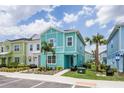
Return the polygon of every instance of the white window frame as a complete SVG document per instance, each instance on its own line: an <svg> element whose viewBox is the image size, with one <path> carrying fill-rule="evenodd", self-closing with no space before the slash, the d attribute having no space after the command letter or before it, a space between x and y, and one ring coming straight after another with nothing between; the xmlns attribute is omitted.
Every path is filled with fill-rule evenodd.
<svg viewBox="0 0 124 93"><path fill-rule="evenodd" d="M14 51L20 51L20 45L14 45ZM15 47L18 46L19 50L16 50Z"/></svg>
<svg viewBox="0 0 124 93"><path fill-rule="evenodd" d="M33 44L30 44L29 46L29 50L32 51L33 51ZM32 45L32 50L30 50L31 48Z"/></svg>
<svg viewBox="0 0 124 93"><path fill-rule="evenodd" d="M66 46L69 47L73 47L73 36L67 36L66 39ZM68 38L72 37L70 38L72 38L72 45L70 46L68 46Z"/></svg>
<svg viewBox="0 0 124 93"><path fill-rule="evenodd" d="M56 55L53 56L55 56L55 63L51 62L52 63L48 63L48 56L51 56L52 58L53 55L47 55L47 64L56 64ZM54 59L49 59L52 60Z"/></svg>
<svg viewBox="0 0 124 93"><path fill-rule="evenodd" d="M37 44L36 45L36 49L38 52L40 49L40 44ZM39 45L39 50L38 49L37 45L38 46Z"/></svg>
<svg viewBox="0 0 124 93"><path fill-rule="evenodd" d="M2 46L1 48L1 52L4 52L4 47Z"/></svg>
<svg viewBox="0 0 124 93"><path fill-rule="evenodd" d="M53 47L55 47L55 38L50 38L49 41L50 44L50 40L53 40Z"/></svg>
<svg viewBox="0 0 124 93"><path fill-rule="evenodd" d="M18 62L19 60L18 64L20 61L20 57L16 57L14 59L16 63L16 58L18 58Z"/></svg>

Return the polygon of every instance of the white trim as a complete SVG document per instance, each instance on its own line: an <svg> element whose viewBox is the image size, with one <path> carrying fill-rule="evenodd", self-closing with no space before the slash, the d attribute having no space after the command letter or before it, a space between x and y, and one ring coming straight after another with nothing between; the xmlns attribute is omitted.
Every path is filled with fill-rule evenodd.
<svg viewBox="0 0 124 93"><path fill-rule="evenodd" d="M75 34L75 51L77 51L77 40L76 31Z"/></svg>
<svg viewBox="0 0 124 93"><path fill-rule="evenodd" d="M30 87L31 88L35 88L40 85L44 84L46 82L41 81L41 82L37 84Z"/></svg>
<svg viewBox="0 0 124 93"><path fill-rule="evenodd" d="M65 49L65 34L63 32L63 53Z"/></svg>
<svg viewBox="0 0 124 93"><path fill-rule="evenodd" d="M119 33L119 50L121 50L121 28L120 26Z"/></svg>
<svg viewBox="0 0 124 93"><path fill-rule="evenodd" d="M47 55L47 64L52 65L56 65L57 58L55 53L55 63L48 63L48 56L52 56L54 54L51 54Z"/></svg>
<svg viewBox="0 0 124 93"><path fill-rule="evenodd" d="M66 47L73 47L73 36L66 36ZM70 38L72 38L72 45L70 46L68 46L68 38L72 37Z"/></svg>

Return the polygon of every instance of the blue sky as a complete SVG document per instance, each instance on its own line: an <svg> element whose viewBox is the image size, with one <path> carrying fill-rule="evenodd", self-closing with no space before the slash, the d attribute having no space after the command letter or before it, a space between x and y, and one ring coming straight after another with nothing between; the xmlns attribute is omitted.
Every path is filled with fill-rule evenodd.
<svg viewBox="0 0 124 93"><path fill-rule="evenodd" d="M92 37L90 36L97 34L95 33L99 33L105 36L105 38L109 38L108 37L111 32L113 27L118 21L122 21L124 14L124 6L95 6L71 5L64 5L50 6L52 5L44 6L46 5L38 6L39 5L33 6L28 5L26 6L0 6L0 31L1 37L0 35L0 40L3 41L7 39L14 39L24 37L29 37L34 34L36 33L38 34L40 33L50 25L53 25L58 27L64 30L67 29L78 29L84 38L87 37ZM88 48L94 48L94 46L87 46L88 51L92 51ZM107 47L104 46L100 48L103 50Z"/></svg>

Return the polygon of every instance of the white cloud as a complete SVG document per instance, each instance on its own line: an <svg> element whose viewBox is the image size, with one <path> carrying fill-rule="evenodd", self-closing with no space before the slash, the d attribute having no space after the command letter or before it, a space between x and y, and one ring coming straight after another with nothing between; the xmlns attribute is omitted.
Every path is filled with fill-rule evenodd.
<svg viewBox="0 0 124 93"><path fill-rule="evenodd" d="M77 14L69 13L71 14L65 13L64 12L64 16L63 20L65 23L69 23L74 22L78 20L80 16L85 15L91 15L94 11L94 9L90 7L86 6L83 6L81 10L80 11L79 10Z"/></svg>
<svg viewBox="0 0 124 93"><path fill-rule="evenodd" d="M9 24L9 26L13 24L14 25L21 20L24 20L30 17L39 11L44 11L49 12L53 11L56 6L44 5L38 6L40 5L20 5L16 6L0 6L0 20L1 18L0 24L4 24L4 26L7 25L8 26Z"/></svg>
<svg viewBox="0 0 124 93"><path fill-rule="evenodd" d="M50 14L50 12L54 10L55 7L58 7L56 6L0 6L0 33L1 35L6 37L7 36L11 36L15 37L12 39L22 37L28 37L34 34L38 34L45 30L45 29L51 25L61 26L62 22L57 20L55 17ZM36 13L37 12L39 11L44 11L48 12L49 21L45 21L44 19L35 20L34 22L30 23L27 25L17 25L17 23L18 21L26 19L30 17Z"/></svg>
<svg viewBox="0 0 124 93"><path fill-rule="evenodd" d="M87 6L83 6L81 10L81 11L78 12L78 15L91 15L94 11L94 9L90 7Z"/></svg>
<svg viewBox="0 0 124 93"><path fill-rule="evenodd" d="M97 6L95 7L96 11L96 19L91 19L93 20L101 26L105 25L111 21L117 21L124 20L123 17L124 19L124 6L119 5L117 6L113 6L115 5L111 6Z"/></svg>
<svg viewBox="0 0 124 93"><path fill-rule="evenodd" d="M0 34L6 36L12 36L12 35L17 37L14 38L21 37L29 37L34 34L40 34L41 33L50 26L53 26L60 25L60 22L58 21L59 22L55 21L56 22L50 21L48 22L43 19L39 20L36 20L33 22L27 25L14 26L10 26L5 28L6 27L0 27Z"/></svg>
<svg viewBox="0 0 124 93"><path fill-rule="evenodd" d="M63 21L67 23L71 23L72 22L77 21L78 17L78 15L70 14L64 13L64 17Z"/></svg>
<svg viewBox="0 0 124 93"><path fill-rule="evenodd" d="M95 24L95 22L92 18L91 20L87 20L85 24L88 28L89 27Z"/></svg>

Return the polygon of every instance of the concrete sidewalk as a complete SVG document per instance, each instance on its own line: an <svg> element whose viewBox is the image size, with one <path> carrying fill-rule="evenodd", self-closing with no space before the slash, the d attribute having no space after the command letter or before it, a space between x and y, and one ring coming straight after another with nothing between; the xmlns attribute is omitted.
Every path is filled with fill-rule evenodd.
<svg viewBox="0 0 124 93"><path fill-rule="evenodd" d="M110 81L96 80L81 79L80 79L68 77L60 76L45 75L37 74L33 74L19 73L12 73L4 72L0 72L0 75L3 75L7 77L19 78L28 79L40 80L45 81L55 82L62 83L77 85L85 86L89 87L93 87L106 88L124 88L124 82L120 81Z"/></svg>
<svg viewBox="0 0 124 93"><path fill-rule="evenodd" d="M53 75L54 76L60 76L64 74L65 73L70 71L70 69L65 69Z"/></svg>

